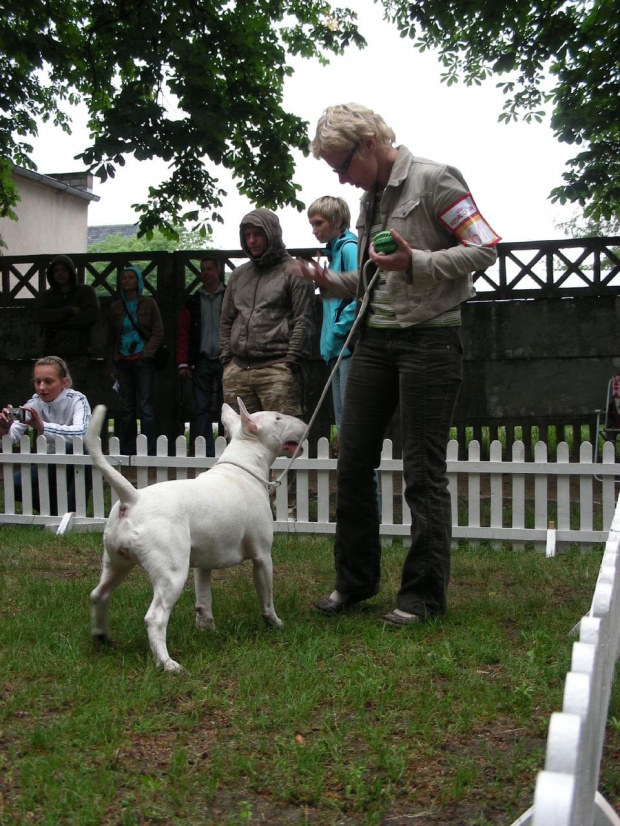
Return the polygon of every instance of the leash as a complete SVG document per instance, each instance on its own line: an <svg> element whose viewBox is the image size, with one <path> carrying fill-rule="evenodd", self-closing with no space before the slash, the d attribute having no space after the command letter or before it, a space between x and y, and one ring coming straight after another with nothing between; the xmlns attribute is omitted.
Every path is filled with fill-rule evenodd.
<svg viewBox="0 0 620 826"><path fill-rule="evenodd" d="M363 318L370 298L370 293L381 271L377 269L365 290L360 309L346 338L339 355L329 376L318 401L312 416L292 456L281 473L276 479L275 486L281 485L281 480L289 470L293 462L297 457L306 438L317 417L335 375L340 365L347 347ZM368 265L372 263L369 259L363 266L362 275Z"/></svg>
<svg viewBox="0 0 620 826"><path fill-rule="evenodd" d="M316 419L333 381L334 376L340 365L347 347L363 318L369 301L371 290L379 275L380 270L377 269L365 290L359 311L341 349L340 353L328 378L314 411L294 452L280 475L273 482L262 478L248 468L231 460L220 460L215 464L232 464L247 472L267 487L277 488L282 484L281 480L286 474L297 457L308 434ZM367 260L363 268L362 274L371 261Z"/></svg>

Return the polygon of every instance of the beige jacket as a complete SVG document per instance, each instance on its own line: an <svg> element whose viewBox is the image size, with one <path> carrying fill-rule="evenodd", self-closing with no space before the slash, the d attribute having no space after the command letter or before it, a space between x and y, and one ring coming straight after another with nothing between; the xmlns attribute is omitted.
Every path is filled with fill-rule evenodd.
<svg viewBox="0 0 620 826"><path fill-rule="evenodd" d="M411 269L407 272L391 272L387 274L388 291L398 322L405 327L422 322L454 307L475 294L471 273L490 267L498 256L494 246L465 246L443 226L438 217L444 210L470 191L458 169L415 156L405 147L401 145L381 201L381 229L395 229L411 246ZM357 273L329 273L330 285L326 294L336 296L356 295L360 300L374 270L372 263L365 270L375 192L371 190L362 196L360 217L357 221L359 279Z"/></svg>

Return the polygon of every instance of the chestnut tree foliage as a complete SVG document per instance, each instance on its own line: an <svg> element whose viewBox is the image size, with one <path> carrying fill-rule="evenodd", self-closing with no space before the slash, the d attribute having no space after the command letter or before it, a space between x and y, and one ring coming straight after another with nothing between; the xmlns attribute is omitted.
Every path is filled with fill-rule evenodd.
<svg viewBox="0 0 620 826"><path fill-rule="evenodd" d="M37 122L51 120L68 133L72 125L65 111L80 101L88 108L90 141L78 157L104 182L132 155L139 160L160 158L169 163L170 175L161 185L150 187L148 201L139 205L141 234L159 227L174 236L180 224L192 220L206 235L212 221L219 221L222 191L212 171L218 164L230 170L241 192L258 205L275 208L288 203L302 209L294 179L293 148L308 153L307 123L282 107L283 81L293 71L286 64L287 53L326 62L328 53L340 54L348 44L364 45L351 10L331 7L325 0L46 0L1 0L0 31L0 215L11 215L17 196L11 181L11 164L33 169L31 140L37 133Z"/></svg>
<svg viewBox="0 0 620 826"><path fill-rule="evenodd" d="M469 85L478 84L492 75L506 75L506 79L498 84L507 95L500 121L540 119L548 106L554 135L561 141L578 147L577 154L569 161L563 184L551 192L552 201L579 203L586 216L596 220L608 221L620 218L620 14L617 0L515 0L509 3L486 0L382 0L386 17L396 24L402 36L411 38L418 50L437 49L445 70L442 78L449 84L462 81Z"/></svg>

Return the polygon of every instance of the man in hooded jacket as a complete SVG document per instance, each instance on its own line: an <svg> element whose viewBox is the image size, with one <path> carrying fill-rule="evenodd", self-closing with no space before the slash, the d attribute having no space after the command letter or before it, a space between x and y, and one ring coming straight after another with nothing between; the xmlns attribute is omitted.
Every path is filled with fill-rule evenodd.
<svg viewBox="0 0 620 826"><path fill-rule="evenodd" d="M247 214L240 223L240 242L249 258L248 262L235 269L230 278L224 298L220 326L220 339L223 367L224 401L237 410L237 396L242 398L249 412L276 410L285 414L298 416L302 414L301 369L311 350L311 341L314 328L314 286L296 277L297 265L284 247L281 228L277 215L261 207Z"/></svg>
<svg viewBox="0 0 620 826"><path fill-rule="evenodd" d="M90 367L91 341L92 328L98 321L100 310L99 300L93 287L78 283L77 270L70 256L58 255L51 260L46 272L49 289L39 294L35 303L35 319L41 326L44 337L44 345L43 349L46 354L60 356L66 363L72 378L74 388L84 391Z"/></svg>

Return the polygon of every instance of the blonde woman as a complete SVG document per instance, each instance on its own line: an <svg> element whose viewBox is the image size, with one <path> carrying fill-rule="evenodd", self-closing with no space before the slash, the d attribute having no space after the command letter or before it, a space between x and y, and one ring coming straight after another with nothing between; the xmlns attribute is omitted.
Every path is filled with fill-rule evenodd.
<svg viewBox="0 0 620 826"><path fill-rule="evenodd" d="M472 273L490 266L496 259L495 244L500 240L479 212L465 179L456 168L415 156L407 147L395 144L395 134L380 115L357 103L328 107L319 120L312 144L313 155L332 168L340 183L363 189L358 225L358 269L344 274L322 269L314 262L298 262L301 273L317 282L324 295L338 297L355 296L361 302L374 275L349 372L340 431L336 540L334 549L336 578L334 591L313 606L323 615L334 616L377 594L380 586L381 551L373 469L379 466L382 442L393 415L399 410L406 499L412 515L411 535L394 608L381 618L392 626L405 626L446 613L451 539L451 505L446 476L446 451L452 417L462 379L461 304L473 295ZM380 255L371 243L377 231L388 231L396 249Z"/></svg>
<svg viewBox="0 0 620 826"><path fill-rule="evenodd" d="M8 434L14 444L30 429L38 436L43 434L47 441L47 453L55 453L55 440L59 436L66 441L66 453L72 453L72 438L85 435L91 416L90 405L85 395L72 388L72 380L66 362L58 356L46 356L35 362L33 379L35 393L26 403L16 408L9 404L0 411L0 437ZM69 511L75 511L74 469L68 466L67 473ZM31 473L34 509L39 510L38 474L36 465L31 465ZM49 480L51 513L57 513L56 494L56 472L49 472ZM16 501L22 501L22 475L19 471L14 477ZM87 478L87 492L90 488L90 474Z"/></svg>

